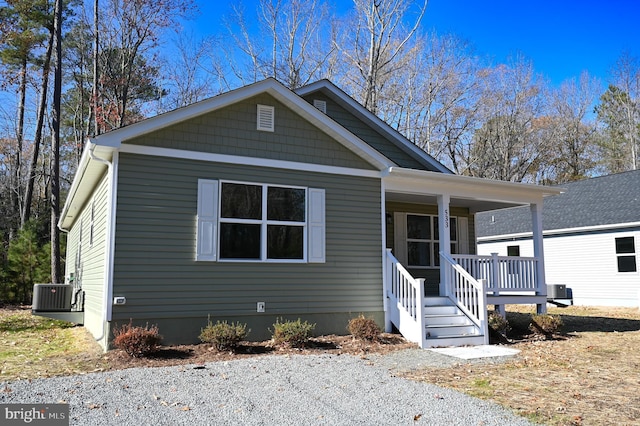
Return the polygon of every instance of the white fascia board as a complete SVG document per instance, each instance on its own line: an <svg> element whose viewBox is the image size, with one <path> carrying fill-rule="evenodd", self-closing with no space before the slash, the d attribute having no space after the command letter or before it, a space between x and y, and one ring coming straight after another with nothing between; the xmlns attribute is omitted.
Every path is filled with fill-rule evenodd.
<svg viewBox="0 0 640 426"><path fill-rule="evenodd" d="M80 183L89 163L89 151L91 143L88 139L81 155L81 158L77 168L71 185L61 212L57 227L66 232L68 224L65 224L67 215L73 200L78 190Z"/></svg>
<svg viewBox="0 0 640 426"><path fill-rule="evenodd" d="M119 148L122 142L147 134L192 118L199 116L253 96L264 91L269 87L279 83L272 79L268 79L257 83L224 93L202 101L158 115L124 127L110 131L94 138L93 142L98 145Z"/></svg>
<svg viewBox="0 0 640 426"><path fill-rule="evenodd" d="M387 191L394 192L436 195L440 194L448 194L453 197L464 198L475 200L483 200L525 204L538 203L542 202L543 197L563 193L564 189L559 188L478 178L402 168L390 167L383 175Z"/></svg>
<svg viewBox="0 0 640 426"><path fill-rule="evenodd" d="M583 227L568 228L547 230L543 231L543 236L549 236L578 233L588 233L593 232L623 230L631 228L640 228L640 222L631 222L625 223L587 226ZM504 240L530 238L532 237L532 232L526 232L522 233L504 234L498 235L486 236L477 238L477 242L491 242L500 240Z"/></svg>
<svg viewBox="0 0 640 426"><path fill-rule="evenodd" d="M81 158L75 173L74 178L68 192L65 202L61 211L60 217L57 225L60 230L64 231L68 231L70 226L74 221L68 216L74 201L83 196L80 190L83 182L83 179L89 167L91 161L90 156L90 150L96 146L89 140L87 140L82 153Z"/></svg>
<svg viewBox="0 0 640 426"><path fill-rule="evenodd" d="M310 84L295 90L298 95L302 96L325 88L342 101L342 103L348 105L355 114L382 133L393 139L402 147L415 157L422 159L422 161L443 173L450 174L454 173L441 163L421 149L388 124L352 98L341 89L329 81L325 79Z"/></svg>
<svg viewBox="0 0 640 426"><path fill-rule="evenodd" d="M301 98L273 78L264 80L170 112L165 113L99 136L92 141L98 145L119 148L123 142L216 110L263 93L268 93L284 104L331 136L347 148L370 163L379 170L383 170L395 164L391 161Z"/></svg>
<svg viewBox="0 0 640 426"><path fill-rule="evenodd" d="M368 170L306 163L267 159L255 157L238 156L203 152L145 146L128 144L122 144L118 152L125 153L191 160L261 167L269 168L341 175L375 178L381 178L381 172L374 170Z"/></svg>
<svg viewBox="0 0 640 426"><path fill-rule="evenodd" d="M104 162L110 161L115 149L111 147L105 147L94 144L91 138L86 143L76 172L62 209L58 223L58 228L64 231L68 230L75 220L75 216L86 202L92 194L104 171L107 166ZM91 151L100 161L91 158Z"/></svg>

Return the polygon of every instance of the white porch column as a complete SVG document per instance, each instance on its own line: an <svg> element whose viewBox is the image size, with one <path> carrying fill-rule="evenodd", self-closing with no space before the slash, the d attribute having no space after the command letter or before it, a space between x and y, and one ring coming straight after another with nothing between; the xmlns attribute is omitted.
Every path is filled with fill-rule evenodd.
<svg viewBox="0 0 640 426"><path fill-rule="evenodd" d="M536 270L537 284L538 288L536 293L539 295L547 295L544 261L543 238L542 209L542 201L539 203L531 204L530 207L532 222L532 236L534 255L538 259ZM542 314L546 313L546 303L537 305L537 313Z"/></svg>
<svg viewBox="0 0 640 426"><path fill-rule="evenodd" d="M451 246L450 239L450 209L449 211L450 198L449 194L443 194L437 196L438 209L439 235L438 235L440 251L450 255ZM440 261L440 276L439 293L442 297L447 295L447 286L449 282L449 278L447 275L447 269L444 262ZM434 255L439 256L439 253Z"/></svg>

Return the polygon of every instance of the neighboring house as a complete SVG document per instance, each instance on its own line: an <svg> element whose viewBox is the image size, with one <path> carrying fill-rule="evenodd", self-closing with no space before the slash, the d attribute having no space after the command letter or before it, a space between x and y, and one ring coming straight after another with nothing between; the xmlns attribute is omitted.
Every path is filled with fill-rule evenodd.
<svg viewBox="0 0 640 426"><path fill-rule="evenodd" d="M49 285L35 290L33 311L41 315L71 319L84 325L106 350L115 327L131 321L135 324L157 324L166 344L194 343L208 319L246 322L254 340L267 338L275 319L302 319L317 324L316 333L344 333L349 319L362 314L373 318L388 331L395 328L422 347L486 342L486 303L536 303L542 311L546 305L543 262L522 258L523 266L533 268L530 276L504 283L492 282L490 259L475 256L475 212L530 204L534 225L539 223L543 196L560 192L555 189L457 176L325 79L292 92L274 79L268 79L88 140L58 224L67 233L66 285ZM456 260L464 261L487 285L462 271ZM517 291L505 299L499 293L507 287ZM539 249L543 248L540 228L534 226ZM51 295L65 299L57 306Z"/></svg>
<svg viewBox="0 0 640 426"><path fill-rule="evenodd" d="M640 294L640 170L621 173L564 184L565 193L545 199L543 216L544 254L547 284L566 285L571 290L575 305L638 306ZM501 255L532 256L532 244L530 223L525 210L520 207L505 210L480 214L477 221L478 243L478 252L482 254L497 253Z"/></svg>

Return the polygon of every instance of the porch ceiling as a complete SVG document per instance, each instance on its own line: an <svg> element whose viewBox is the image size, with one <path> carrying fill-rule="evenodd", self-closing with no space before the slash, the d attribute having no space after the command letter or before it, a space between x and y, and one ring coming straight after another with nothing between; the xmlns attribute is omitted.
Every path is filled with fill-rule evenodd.
<svg viewBox="0 0 640 426"><path fill-rule="evenodd" d="M522 203L510 203L485 200L459 198L451 197L450 202L450 207L455 207L468 208L470 212L478 212L494 210L520 206L525 205ZM388 201L403 203L408 203L432 205L437 205L437 196L433 195L421 195L393 192L387 192L386 199Z"/></svg>

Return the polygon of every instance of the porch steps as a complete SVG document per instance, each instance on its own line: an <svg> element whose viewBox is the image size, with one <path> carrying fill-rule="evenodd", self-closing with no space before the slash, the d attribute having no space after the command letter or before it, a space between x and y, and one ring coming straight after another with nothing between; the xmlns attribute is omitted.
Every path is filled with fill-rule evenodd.
<svg viewBox="0 0 640 426"><path fill-rule="evenodd" d="M484 343L484 338L473 322L456 306L447 297L427 297L425 300L425 328L427 347L461 346L470 345L480 345Z"/></svg>

